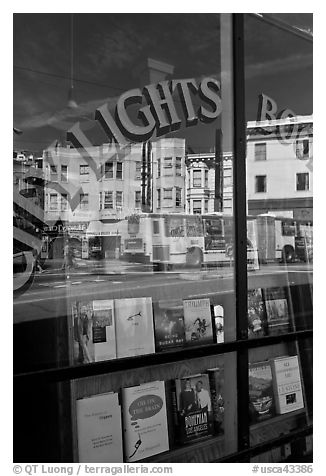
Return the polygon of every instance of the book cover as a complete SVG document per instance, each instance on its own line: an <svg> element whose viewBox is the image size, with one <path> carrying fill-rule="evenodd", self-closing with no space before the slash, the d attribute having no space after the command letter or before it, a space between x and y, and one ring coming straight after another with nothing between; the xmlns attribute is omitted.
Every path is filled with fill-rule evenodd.
<svg viewBox="0 0 326 476"><path fill-rule="evenodd" d="M273 389L273 383L271 366L268 361L249 364L249 416L252 423L258 422L270 418L275 415L275 405Z"/></svg>
<svg viewBox="0 0 326 476"><path fill-rule="evenodd" d="M155 381L133 387L122 389L124 440L125 458L127 462L134 462L169 450L169 442L165 390L165 385L164 381Z"/></svg>
<svg viewBox="0 0 326 476"><path fill-rule="evenodd" d="M78 450L79 462L98 463L118 463L123 462L122 427L121 422L121 409L117 393L107 393L76 400L77 422Z"/></svg>
<svg viewBox="0 0 326 476"><path fill-rule="evenodd" d="M213 343L213 336L212 319L210 303L210 298L202 298L198 299L183 300L184 313L185 329L186 343L189 345L197 345Z"/></svg>
<svg viewBox="0 0 326 476"><path fill-rule="evenodd" d="M178 428L179 442L184 443L200 438L205 437L213 434L213 415L211 398L208 375L206 374L199 374L175 380L175 387L176 421Z"/></svg>
<svg viewBox="0 0 326 476"><path fill-rule="evenodd" d="M93 308L92 301L82 301L77 303L73 306L74 332L74 354L76 363L87 363L94 362L95 356L93 338Z"/></svg>
<svg viewBox="0 0 326 476"><path fill-rule="evenodd" d="M116 351L115 332L114 317L113 300L99 300L95 301L83 301L75 303L72 308L74 327L74 355L76 363L86 363L114 359L116 356Z"/></svg>
<svg viewBox="0 0 326 476"><path fill-rule="evenodd" d="M261 288L254 289L248 290L248 338L261 337L267 335L267 321L266 314L262 292Z"/></svg>
<svg viewBox="0 0 326 476"><path fill-rule="evenodd" d="M178 347L183 346L185 342L184 314L182 301L160 301L154 303L153 307L154 313L155 335L155 346L157 352Z"/></svg>
<svg viewBox="0 0 326 476"><path fill-rule="evenodd" d="M94 349L94 360L96 361L108 360L116 358L116 347L115 330L114 311L113 300L95 300L93 303L93 325L92 329Z"/></svg>
<svg viewBox="0 0 326 476"><path fill-rule="evenodd" d="M270 335L275 335L289 331L290 321L289 310L288 305L287 292L285 288L276 287L274 288L269 288L264 290L265 302L267 319L268 333Z"/></svg>
<svg viewBox="0 0 326 476"><path fill-rule="evenodd" d="M214 427L215 433L224 433L224 395L223 397L224 389L224 371L223 367L218 367L211 369L207 369L207 373L209 378L209 382L212 402L213 416Z"/></svg>
<svg viewBox="0 0 326 476"><path fill-rule="evenodd" d="M224 341L224 309L222 305L215 305L211 307L213 307L214 323L214 338L216 343L223 343Z"/></svg>
<svg viewBox="0 0 326 476"><path fill-rule="evenodd" d="M276 412L279 414L283 414L304 408L304 404L298 356L286 356L284 357L276 358L271 360L271 365L273 377Z"/></svg>
<svg viewBox="0 0 326 476"><path fill-rule="evenodd" d="M155 353L154 329L153 320L152 301L151 297L139 297L135 298L119 299L115 300L115 315L116 337L117 357L120 358Z"/></svg>

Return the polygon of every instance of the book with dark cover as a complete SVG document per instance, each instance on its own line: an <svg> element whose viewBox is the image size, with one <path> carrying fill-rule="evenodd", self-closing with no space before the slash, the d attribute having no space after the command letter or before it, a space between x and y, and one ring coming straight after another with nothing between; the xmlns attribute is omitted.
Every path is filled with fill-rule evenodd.
<svg viewBox="0 0 326 476"><path fill-rule="evenodd" d="M185 342L184 314L182 300L178 301L161 301L155 302L153 306L155 331L155 343L156 351L158 352L178 347L182 347Z"/></svg>
<svg viewBox="0 0 326 476"><path fill-rule="evenodd" d="M270 418L275 415L275 403L273 389L273 383L271 366L268 361L249 364L249 415L251 423L255 423Z"/></svg>
<svg viewBox="0 0 326 476"><path fill-rule="evenodd" d="M261 337L267 335L267 323L266 312L262 292L261 288L257 288L248 290L248 338Z"/></svg>
<svg viewBox="0 0 326 476"><path fill-rule="evenodd" d="M266 310L267 319L268 335L275 335L282 334L290 330L290 319L288 299L288 293L286 288L280 287L275 287L264 289L264 294Z"/></svg>
<svg viewBox="0 0 326 476"><path fill-rule="evenodd" d="M207 369L209 380L213 412L214 429L215 433L220 433L224 432L224 371L223 367L219 367L211 369Z"/></svg>
<svg viewBox="0 0 326 476"><path fill-rule="evenodd" d="M224 309L222 305L216 305L212 306L211 304L211 311L214 317L214 324L213 329L214 341L217 343L223 343L224 341Z"/></svg>
<svg viewBox="0 0 326 476"><path fill-rule="evenodd" d="M199 374L175 380L175 406L176 416L175 420L178 430L177 434L179 442L183 444L200 438L209 436L213 434L213 415L211 398L208 375L206 374Z"/></svg>
<svg viewBox="0 0 326 476"><path fill-rule="evenodd" d="M185 333L187 345L200 345L213 343L213 332L211 308L209 298L200 298L196 299L183 300L184 311Z"/></svg>

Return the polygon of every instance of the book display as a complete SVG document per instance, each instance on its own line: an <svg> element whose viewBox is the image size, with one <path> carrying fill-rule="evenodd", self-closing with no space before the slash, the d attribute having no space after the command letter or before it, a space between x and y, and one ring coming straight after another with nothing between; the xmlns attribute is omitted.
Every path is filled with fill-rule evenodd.
<svg viewBox="0 0 326 476"><path fill-rule="evenodd" d="M181 379L176 379L175 384L175 402L176 420L178 427L178 434L180 442L184 444L190 441L211 435L213 434L213 413L208 374L197 374L199 375L188 376Z"/></svg>
<svg viewBox="0 0 326 476"><path fill-rule="evenodd" d="M157 352L164 350L182 347L185 343L184 312L182 302L177 301L171 302L160 301L153 304L154 311L155 331L155 346Z"/></svg>
<svg viewBox="0 0 326 476"><path fill-rule="evenodd" d="M201 299L183 300L184 311L185 333L186 341L187 345L199 345L213 342L213 338L212 317L210 303L210 298L205 298Z"/></svg>
<svg viewBox="0 0 326 476"><path fill-rule="evenodd" d="M275 400L273 390L273 380L271 366L267 360L266 362L262 362L254 363L249 365L249 415L252 423L270 418L275 415Z"/></svg>
<svg viewBox="0 0 326 476"><path fill-rule="evenodd" d="M256 288L258 289L248 290L248 338L258 337L262 336L267 335L267 323L265 306L264 302L261 288Z"/></svg>
<svg viewBox="0 0 326 476"><path fill-rule="evenodd" d="M96 395L86 398L76 400L78 441L78 454L79 462L108 463L114 463L123 462L122 434L121 415L121 408L119 402L119 398L117 393L107 393L109 394Z"/></svg>
<svg viewBox="0 0 326 476"><path fill-rule="evenodd" d="M131 357L139 355L150 354L155 352L154 330L152 306L152 299L149 297L140 297L142 298L124 299L115 300L116 337L117 355L118 358L127 357Z"/></svg>
<svg viewBox="0 0 326 476"><path fill-rule="evenodd" d="M266 309L268 332L269 335L275 335L283 333L288 331L290 326L290 320L289 307L287 295L287 290L284 288L277 287L273 288L269 288L264 290L265 303Z"/></svg>
<svg viewBox="0 0 326 476"><path fill-rule="evenodd" d="M221 366L220 368L207 369L207 373L209 378L209 382L212 402L214 429L215 433L223 432L224 430L224 374L224 370Z"/></svg>
<svg viewBox="0 0 326 476"><path fill-rule="evenodd" d="M271 360L271 366L273 378L273 383L275 398L276 412L279 414L285 414L300 409L304 407L301 378L299 365L298 356L292 356L290 357L280 357Z"/></svg>
<svg viewBox="0 0 326 476"><path fill-rule="evenodd" d="M166 405L165 390L164 381L157 381L148 383L134 387L122 389L123 416L125 459L128 462L134 462L169 450L169 444Z"/></svg>

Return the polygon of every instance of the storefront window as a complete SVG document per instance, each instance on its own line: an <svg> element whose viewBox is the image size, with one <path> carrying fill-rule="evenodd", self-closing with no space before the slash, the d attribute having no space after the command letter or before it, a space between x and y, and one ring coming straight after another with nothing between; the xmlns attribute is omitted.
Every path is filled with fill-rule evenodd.
<svg viewBox="0 0 326 476"><path fill-rule="evenodd" d="M301 40L283 42L256 17L227 14L29 14L14 15L14 121L23 134L14 133L14 283L15 461L38 462L214 462L228 457L312 422L309 370L311 361L311 338L280 341L287 334L311 329L312 241L312 120L309 97L303 103L285 72L294 63ZM294 110L285 126L299 126L290 146L277 121L256 123L258 105L274 114L277 104ZM238 21L245 19L246 117L242 117L237 91L242 77L234 62L240 37ZM293 371L293 390L284 398L290 412L284 412L274 396L276 391L274 374L287 363ZM239 135L245 124L248 156L239 150ZM307 71L294 77L310 91L310 77ZM311 45L305 43L302 53L310 65ZM284 56L276 72L272 70L281 49ZM36 57L30 45L39 44L39 53ZM247 198L243 195L247 163ZM255 338L275 339L258 345ZM108 430L108 421L114 421L114 430ZM93 416L102 414L100 422Z"/></svg>

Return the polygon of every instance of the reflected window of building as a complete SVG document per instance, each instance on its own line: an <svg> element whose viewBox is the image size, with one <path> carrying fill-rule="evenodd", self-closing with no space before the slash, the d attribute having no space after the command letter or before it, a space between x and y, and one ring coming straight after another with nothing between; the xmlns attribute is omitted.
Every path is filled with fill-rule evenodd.
<svg viewBox="0 0 326 476"><path fill-rule="evenodd" d="M122 207L123 203L123 192L121 191L117 191L116 194L116 207Z"/></svg>
<svg viewBox="0 0 326 476"><path fill-rule="evenodd" d="M160 177L161 175L161 160L159 157L157 160L157 177Z"/></svg>
<svg viewBox="0 0 326 476"><path fill-rule="evenodd" d="M176 207L181 207L182 205L182 189L178 187L176 187L176 194L175 201Z"/></svg>
<svg viewBox="0 0 326 476"><path fill-rule="evenodd" d="M80 175L83 176L88 176L89 174L89 166L87 165L82 165L84 164L80 165Z"/></svg>
<svg viewBox="0 0 326 476"><path fill-rule="evenodd" d="M169 176L173 175L172 170L172 157L168 157L164 158L164 174L165 176Z"/></svg>
<svg viewBox="0 0 326 476"><path fill-rule="evenodd" d="M117 162L116 175L116 179L122 179L123 177L123 163L121 162Z"/></svg>
<svg viewBox="0 0 326 476"><path fill-rule="evenodd" d="M141 191L136 191L135 194L135 208L137 209L141 209Z"/></svg>
<svg viewBox="0 0 326 476"><path fill-rule="evenodd" d="M164 199L168 200L172 200L172 188L165 188L164 191Z"/></svg>
<svg viewBox="0 0 326 476"><path fill-rule="evenodd" d="M61 165L61 181L66 183L67 181L68 183L68 166L66 165Z"/></svg>
<svg viewBox="0 0 326 476"><path fill-rule="evenodd" d="M160 209L161 207L161 189L158 189L157 192L157 208Z"/></svg>
<svg viewBox="0 0 326 476"><path fill-rule="evenodd" d="M255 177L255 192L258 193L265 193L267 190L267 179L266 175L259 175Z"/></svg>
<svg viewBox="0 0 326 476"><path fill-rule="evenodd" d="M297 140L296 143L296 154L297 158L309 158L309 139L304 139L302 140Z"/></svg>
<svg viewBox="0 0 326 476"><path fill-rule="evenodd" d="M199 169L197 170L193 170L193 187L199 188L200 186L201 188L201 170Z"/></svg>
<svg viewBox="0 0 326 476"><path fill-rule="evenodd" d="M203 172L205 172L204 181L205 181L204 184L205 188L208 188L208 171L207 169Z"/></svg>
<svg viewBox="0 0 326 476"><path fill-rule="evenodd" d="M49 205L49 209L52 210L57 210L57 194L55 193L51 194L50 193L49 200L50 200Z"/></svg>
<svg viewBox="0 0 326 476"><path fill-rule="evenodd" d="M107 191L105 192L104 201L104 208L107 209L113 209L113 192L111 191Z"/></svg>
<svg viewBox="0 0 326 476"><path fill-rule="evenodd" d="M177 176L181 176L182 172L182 158L180 157L176 157L175 167L176 169L176 174Z"/></svg>
<svg viewBox="0 0 326 476"><path fill-rule="evenodd" d="M309 173L297 173L296 176L296 190L299 191L308 191L309 189Z"/></svg>
<svg viewBox="0 0 326 476"><path fill-rule="evenodd" d="M266 147L266 143L256 143L255 146L255 160L257 161L262 160L266 160L267 158Z"/></svg>
<svg viewBox="0 0 326 476"><path fill-rule="evenodd" d="M202 207L201 200L193 200L193 213L196 214L201 214L202 212Z"/></svg>
<svg viewBox="0 0 326 476"><path fill-rule="evenodd" d="M55 165L50 165L50 173L53 174L57 174L57 166Z"/></svg>
<svg viewBox="0 0 326 476"><path fill-rule="evenodd" d="M102 210L102 192L99 192L99 210Z"/></svg>
<svg viewBox="0 0 326 476"><path fill-rule="evenodd" d="M141 161L136 161L136 169L135 178L136 180L140 180L141 178Z"/></svg>
<svg viewBox="0 0 326 476"><path fill-rule="evenodd" d="M84 193L86 194L80 194L80 209L88 209L88 194Z"/></svg>
<svg viewBox="0 0 326 476"><path fill-rule="evenodd" d="M105 178L109 178L109 179L113 178L113 162L106 162L105 165Z"/></svg>
<svg viewBox="0 0 326 476"><path fill-rule="evenodd" d="M61 197L61 211L66 211L68 209L68 205L67 194L62 194Z"/></svg>
<svg viewBox="0 0 326 476"><path fill-rule="evenodd" d="M205 200L205 204L204 202L205 209L205 213L208 213L209 209L209 202L206 198Z"/></svg>

